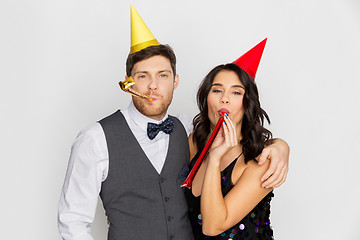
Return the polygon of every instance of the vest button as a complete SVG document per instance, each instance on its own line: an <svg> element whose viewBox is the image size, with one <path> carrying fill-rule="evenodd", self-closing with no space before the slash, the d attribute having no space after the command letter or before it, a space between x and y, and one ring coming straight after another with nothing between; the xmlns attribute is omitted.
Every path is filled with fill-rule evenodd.
<svg viewBox="0 0 360 240"><path fill-rule="evenodd" d="M165 182L165 178L163 177L161 177L160 180L161 183Z"/></svg>
<svg viewBox="0 0 360 240"><path fill-rule="evenodd" d="M170 221L174 218L172 216L168 216L168 221Z"/></svg>
<svg viewBox="0 0 360 240"><path fill-rule="evenodd" d="M164 198L165 202L167 202L171 199L168 197L166 197Z"/></svg>
<svg viewBox="0 0 360 240"><path fill-rule="evenodd" d="M174 240L175 238L175 236L174 235L170 235L170 240Z"/></svg>

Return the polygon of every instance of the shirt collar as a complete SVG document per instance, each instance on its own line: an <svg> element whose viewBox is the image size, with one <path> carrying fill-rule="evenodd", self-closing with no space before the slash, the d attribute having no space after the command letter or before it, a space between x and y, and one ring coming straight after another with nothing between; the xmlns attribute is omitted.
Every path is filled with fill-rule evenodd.
<svg viewBox="0 0 360 240"><path fill-rule="evenodd" d="M168 116L168 115L167 111L163 119L159 121L152 119L144 115L138 111L134 105L133 101L131 101L128 107L128 110L130 117L135 123L139 127L145 131L147 131L147 126L148 122L159 124L165 120Z"/></svg>

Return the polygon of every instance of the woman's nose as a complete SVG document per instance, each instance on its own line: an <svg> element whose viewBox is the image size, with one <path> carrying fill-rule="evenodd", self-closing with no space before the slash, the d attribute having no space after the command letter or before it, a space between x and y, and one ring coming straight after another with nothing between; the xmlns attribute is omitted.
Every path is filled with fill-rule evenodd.
<svg viewBox="0 0 360 240"><path fill-rule="evenodd" d="M224 94L221 98L221 103L225 104L229 103L229 99L227 95Z"/></svg>

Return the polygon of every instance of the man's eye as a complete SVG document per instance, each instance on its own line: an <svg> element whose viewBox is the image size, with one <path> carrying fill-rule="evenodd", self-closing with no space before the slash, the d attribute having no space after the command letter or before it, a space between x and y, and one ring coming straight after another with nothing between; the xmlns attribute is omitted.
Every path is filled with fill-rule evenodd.
<svg viewBox="0 0 360 240"><path fill-rule="evenodd" d="M166 74L161 74L160 77L163 78L167 78L169 76Z"/></svg>
<svg viewBox="0 0 360 240"><path fill-rule="evenodd" d="M146 78L146 75L139 75L138 78Z"/></svg>

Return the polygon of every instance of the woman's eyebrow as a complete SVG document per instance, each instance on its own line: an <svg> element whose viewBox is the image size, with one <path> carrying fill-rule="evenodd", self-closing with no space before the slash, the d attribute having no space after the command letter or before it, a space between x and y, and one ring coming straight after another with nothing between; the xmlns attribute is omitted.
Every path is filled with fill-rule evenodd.
<svg viewBox="0 0 360 240"><path fill-rule="evenodd" d="M237 88L241 88L245 90L245 88L241 85L233 85L230 87ZM224 85L220 83L213 83L212 86L218 86L222 87Z"/></svg>
<svg viewBox="0 0 360 240"><path fill-rule="evenodd" d="M240 88L245 89L242 85L233 85L232 87Z"/></svg>

